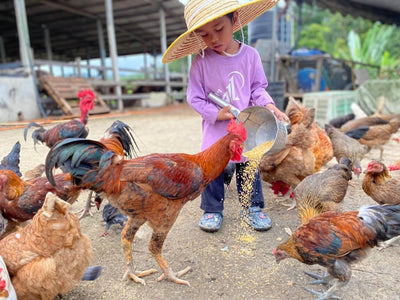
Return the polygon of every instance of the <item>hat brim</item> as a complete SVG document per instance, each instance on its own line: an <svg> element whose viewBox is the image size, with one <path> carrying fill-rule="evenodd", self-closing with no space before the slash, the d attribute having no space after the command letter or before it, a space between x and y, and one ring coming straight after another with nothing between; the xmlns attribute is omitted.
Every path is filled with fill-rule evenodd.
<svg viewBox="0 0 400 300"><path fill-rule="evenodd" d="M207 47L200 37L195 35L194 31L208 23L225 15L232 12L237 11L238 13L240 23L236 22L233 29L233 33L237 31L242 27L246 25L259 16L270 9L277 4L278 0L256 0L254 1L239 5L218 15L206 19L179 36L167 49L162 58L162 63L167 63L184 57L197 52Z"/></svg>

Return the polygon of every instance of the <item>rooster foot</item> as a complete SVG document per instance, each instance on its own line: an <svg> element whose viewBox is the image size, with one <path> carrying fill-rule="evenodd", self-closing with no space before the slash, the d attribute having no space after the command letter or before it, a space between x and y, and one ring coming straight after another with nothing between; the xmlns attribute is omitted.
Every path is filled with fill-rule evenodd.
<svg viewBox="0 0 400 300"><path fill-rule="evenodd" d="M398 237L395 237L386 241L380 243L377 247L378 250L380 251L389 247L393 245L393 243L397 241L400 237L400 236L396 236Z"/></svg>
<svg viewBox="0 0 400 300"><path fill-rule="evenodd" d="M313 300L320 300L337 299L341 299L340 297L333 294L334 290L330 290L333 288L331 288L326 291L323 288L321 292L316 291L312 289L305 287L304 289L320 297L317 298Z"/></svg>
<svg viewBox="0 0 400 300"><path fill-rule="evenodd" d="M78 215L78 219L80 220L87 215L91 215L89 216L93 217L93 214L90 208L86 208L86 207L74 213L77 215Z"/></svg>
<svg viewBox="0 0 400 300"><path fill-rule="evenodd" d="M322 276L308 271L304 271L304 273L313 278L317 280L308 283L313 285L316 284L323 284L328 285L330 284L331 276L326 273Z"/></svg>
<svg viewBox="0 0 400 300"><path fill-rule="evenodd" d="M287 209L287 211L289 211L295 208L296 206L296 201L294 199L290 198L285 198L287 199L278 200L278 203L279 201L281 205L289 207ZM290 201L289 203L285 203L285 201Z"/></svg>
<svg viewBox="0 0 400 300"><path fill-rule="evenodd" d="M160 276L157 280L158 281L160 281L165 279L172 282L185 285L190 286L189 282L184 280L179 279L179 277L180 277L188 272L191 268L192 267L186 267L185 269L180 271L176 273L172 272L173 271L169 269Z"/></svg>
<svg viewBox="0 0 400 300"><path fill-rule="evenodd" d="M122 279L122 280L126 280L129 276L129 278L137 283L142 283L140 284L146 285L145 281L139 277L143 277L157 272L157 270L155 269L150 269L145 271L139 272L134 272L128 267Z"/></svg>

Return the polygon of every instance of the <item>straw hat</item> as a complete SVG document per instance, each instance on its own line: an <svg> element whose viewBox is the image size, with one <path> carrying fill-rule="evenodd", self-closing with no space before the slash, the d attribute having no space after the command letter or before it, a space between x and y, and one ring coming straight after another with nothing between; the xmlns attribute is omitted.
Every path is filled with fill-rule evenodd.
<svg viewBox="0 0 400 300"><path fill-rule="evenodd" d="M234 26L233 30L235 32L240 29L240 26L244 26L277 4L278 0L256 0L242 4L239 4L237 0L189 0L185 6L184 11L184 16L188 30L177 38L169 47L164 54L162 60L163 63L167 63L197 52L201 49L206 48L206 45L198 35L196 38L194 31L202 26L231 12L238 11L239 21Z"/></svg>

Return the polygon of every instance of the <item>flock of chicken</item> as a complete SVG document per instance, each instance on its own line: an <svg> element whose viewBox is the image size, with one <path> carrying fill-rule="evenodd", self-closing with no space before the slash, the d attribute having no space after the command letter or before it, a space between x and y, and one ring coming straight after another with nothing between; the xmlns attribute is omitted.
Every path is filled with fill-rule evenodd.
<svg viewBox="0 0 400 300"><path fill-rule="evenodd" d="M78 217L67 208L76 201L83 189L96 193L95 202L98 209L105 197L109 202L102 213L107 224L105 235L112 222L124 225L121 235L126 267L124 277L145 285L142 277L157 271L153 269L138 273L133 268L132 243L138 229L147 222L153 230L149 248L163 273L158 279L189 285L188 281L180 279L190 268L174 273L162 256L163 243L184 204L197 198L208 184L223 172L230 160L240 160L247 134L243 124L232 121L228 127L228 134L206 150L196 154L174 153L137 156L138 148L130 127L121 121L115 121L98 141L87 139L88 131L86 126L89 110L93 107L94 93L90 90L79 92L81 118L46 129L35 123L28 124L24 132L25 140L29 127L39 127L32 135L34 143L43 142L50 148L45 163L22 175L19 169L19 142L0 164L0 255L4 260L19 299L51 299L72 289L81 279L92 280L99 276L102 267L89 267L92 250L87 237L81 233ZM343 212L342 205L352 174L359 176L362 171L360 162L371 147L378 147L383 155L383 147L400 127L400 116L375 116L353 119L355 115L333 121L323 129L314 122L315 109L308 109L291 99L286 110L291 122L291 130L285 146L278 154L263 157L260 163L261 178L270 184L275 194L288 195L293 201L291 208L297 207L300 225L288 240L273 250L277 262L289 256L307 264L318 264L327 267L329 275L318 280L329 285L331 277L339 280L320 296L323 300L334 296L335 289L349 281L351 274L349 263L361 257L365 250L400 235L400 179L391 176L387 167L380 161L371 161L364 175L362 189L379 204L351 212ZM43 273L42 281L29 285L26 279L33 272ZM338 163L322 172L321 168L334 158ZM92 200L91 195L81 216L89 212ZM400 162L389 169L400 169ZM54 276L62 271L63 276Z"/></svg>

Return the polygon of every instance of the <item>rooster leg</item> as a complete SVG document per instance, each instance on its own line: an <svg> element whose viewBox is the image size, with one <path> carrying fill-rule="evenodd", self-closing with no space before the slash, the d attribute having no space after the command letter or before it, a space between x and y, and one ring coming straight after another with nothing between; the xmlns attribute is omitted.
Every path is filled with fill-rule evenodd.
<svg viewBox="0 0 400 300"><path fill-rule="evenodd" d="M382 162L383 158L383 154L384 148L382 146L378 146L378 147L380 150L380 159Z"/></svg>
<svg viewBox="0 0 400 300"><path fill-rule="evenodd" d="M306 271L305 270L305 274L306 274L311 277L317 280L310 282L310 284L322 284L329 285L330 280L333 278L333 277L326 272L325 273L323 276L313 273Z"/></svg>
<svg viewBox="0 0 400 300"><path fill-rule="evenodd" d="M398 237L395 237L391 239L384 242L380 243L379 247L378 245L377 248L378 250L382 250L387 248L391 246L395 242L399 239L400 239L400 236L396 236Z"/></svg>
<svg viewBox="0 0 400 300"><path fill-rule="evenodd" d="M155 258L163 272L163 274L156 281L166 280L180 284L184 284L190 286L189 282L184 280L179 279L179 277L187 273L190 269L190 266L181 271L174 273L169 267L167 263L162 256L162 247L170 228L167 229L163 228L163 232L155 228L150 242L149 249L152 254Z"/></svg>
<svg viewBox="0 0 400 300"><path fill-rule="evenodd" d="M145 220L135 220L129 217L128 221L123 230L121 234L122 243L125 259L126 267L126 271L122 279L122 280L126 280L128 277L137 283L146 284L144 280L139 277L141 277L149 275L157 272L157 269L150 269L145 271L139 272L133 271L132 262L132 245L134 237L139 227L145 223Z"/></svg>
<svg viewBox="0 0 400 300"><path fill-rule="evenodd" d="M91 211L92 203L92 199L93 191L90 191L90 192L86 201L85 207L76 213L78 216L79 214L79 220L81 219L88 214L93 217L93 213Z"/></svg>

